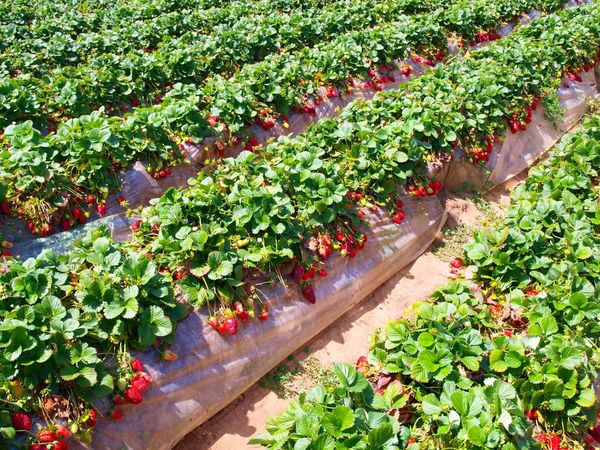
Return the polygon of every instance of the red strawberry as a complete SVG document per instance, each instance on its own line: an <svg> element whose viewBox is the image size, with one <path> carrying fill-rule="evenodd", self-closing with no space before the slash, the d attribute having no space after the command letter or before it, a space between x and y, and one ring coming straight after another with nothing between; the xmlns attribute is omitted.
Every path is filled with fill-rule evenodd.
<svg viewBox="0 0 600 450"><path fill-rule="evenodd" d="M56 435L57 433L57 437L61 437L65 438L70 436L71 434L70 430L66 427L62 425L58 425Z"/></svg>
<svg viewBox="0 0 600 450"><path fill-rule="evenodd" d="M304 273L304 268L299 264L294 267L294 268L292 272L292 276L294 281L298 283L303 279Z"/></svg>
<svg viewBox="0 0 600 450"><path fill-rule="evenodd" d="M216 125L219 121L219 117L217 116L209 116L209 117L207 120L208 124L212 127L215 127Z"/></svg>
<svg viewBox="0 0 600 450"><path fill-rule="evenodd" d="M111 417L113 420L118 421L122 419L122 414L121 410L117 408L112 412Z"/></svg>
<svg viewBox="0 0 600 450"><path fill-rule="evenodd" d="M22 412L15 412L12 417L12 424L15 429L19 431L30 431L32 427L32 423L30 417L26 413Z"/></svg>
<svg viewBox="0 0 600 450"><path fill-rule="evenodd" d="M61 227L63 231L67 231L69 230L71 226L68 220L64 219L61 222Z"/></svg>
<svg viewBox="0 0 600 450"><path fill-rule="evenodd" d="M11 251L9 250L4 250L1 252L1 256L6 257L11 257L12 255Z"/></svg>
<svg viewBox="0 0 600 450"><path fill-rule="evenodd" d="M328 273L327 270L328 269L323 268L321 270L320 268L319 275L322 277L326 277Z"/></svg>
<svg viewBox="0 0 600 450"><path fill-rule="evenodd" d="M218 330L219 326L219 322L217 318L213 316L212 316L208 318L208 322L209 326L215 330Z"/></svg>
<svg viewBox="0 0 600 450"><path fill-rule="evenodd" d="M225 323L225 321L220 321L218 324L218 326L217 331L221 334L223 334L227 332L227 327Z"/></svg>
<svg viewBox="0 0 600 450"><path fill-rule="evenodd" d="M396 200L394 204L395 204L396 207L400 209L403 208L404 205L402 200Z"/></svg>
<svg viewBox="0 0 600 450"><path fill-rule="evenodd" d="M405 213L403 211L399 211L394 215L393 220L393 222L397 224L401 224L403 221L405 217Z"/></svg>
<svg viewBox="0 0 600 450"><path fill-rule="evenodd" d="M309 303L314 304L316 303L316 299L314 290L312 286L308 286L303 289L302 293L305 298Z"/></svg>
<svg viewBox="0 0 600 450"><path fill-rule="evenodd" d="M134 221L132 225L131 224L131 228L134 232L139 230L140 226L142 222L142 221L138 219L139 220Z"/></svg>
<svg viewBox="0 0 600 450"><path fill-rule="evenodd" d="M81 210L78 208L74 208L72 211L72 213L73 217L78 218L82 215Z"/></svg>
<svg viewBox="0 0 600 450"><path fill-rule="evenodd" d="M534 289L531 289L526 292L526 296L529 297L533 296L534 297L538 295L539 293L538 291Z"/></svg>
<svg viewBox="0 0 600 450"><path fill-rule="evenodd" d="M29 446L29 450L47 450L47 446L43 444L32 444ZM55 447L56 449L56 446Z"/></svg>
<svg viewBox="0 0 600 450"><path fill-rule="evenodd" d="M460 258L456 258L451 261L450 262L450 266L453 268L461 268L463 265L462 259Z"/></svg>
<svg viewBox="0 0 600 450"><path fill-rule="evenodd" d="M256 137L255 136L251 136L249 142L252 147L255 147L259 145L260 143Z"/></svg>
<svg viewBox="0 0 600 450"><path fill-rule="evenodd" d="M433 188L435 191L439 191L442 187L442 185L440 181L438 180L433 180L433 181L429 183L429 186Z"/></svg>
<svg viewBox="0 0 600 450"><path fill-rule="evenodd" d="M81 224L85 224L87 220L87 217L84 215L80 215L78 218L78 222Z"/></svg>
<svg viewBox="0 0 600 450"><path fill-rule="evenodd" d="M112 400L115 405L123 405L127 402L126 401L124 397L120 395L116 395Z"/></svg>
<svg viewBox="0 0 600 450"><path fill-rule="evenodd" d="M238 328L238 322L236 318L234 317L228 317L225 321L225 325L228 333L232 335L236 335Z"/></svg>
<svg viewBox="0 0 600 450"><path fill-rule="evenodd" d="M125 391L125 397L127 401L133 404L138 404L142 402L143 401L143 397L139 390L134 387L131 387Z"/></svg>
<svg viewBox="0 0 600 450"><path fill-rule="evenodd" d="M302 278L302 280L306 281L311 279L314 278L315 274L315 272L314 268L310 267L307 271L306 270Z"/></svg>
<svg viewBox="0 0 600 450"><path fill-rule="evenodd" d="M141 393L145 391L151 382L151 378L148 374L142 373L136 373L132 379L131 382L131 386Z"/></svg>
<svg viewBox="0 0 600 450"><path fill-rule="evenodd" d="M88 415L89 417L86 423L89 427L93 427L96 425L97 419L97 414L95 410L91 409L88 411Z"/></svg>
<svg viewBox="0 0 600 450"><path fill-rule="evenodd" d="M507 330L509 329L505 330L504 329L504 334L505 336L510 338L511 336L512 338L512 330Z"/></svg>
<svg viewBox="0 0 600 450"><path fill-rule="evenodd" d="M126 201L124 197L123 196L119 196L117 199L118 203L121 204L125 203Z"/></svg>
<svg viewBox="0 0 600 450"><path fill-rule="evenodd" d="M105 215L107 211L106 205L105 203L101 203L97 205L97 211L99 215L103 216Z"/></svg>
<svg viewBox="0 0 600 450"><path fill-rule="evenodd" d="M11 211L10 204L7 202L9 201L5 201L0 204L0 211L5 215L9 215Z"/></svg>
<svg viewBox="0 0 600 450"><path fill-rule="evenodd" d="M53 431L49 430L42 430L38 432L37 437L38 440L43 443L48 443L53 442L57 440L56 434Z"/></svg>
<svg viewBox="0 0 600 450"><path fill-rule="evenodd" d="M69 448L66 440L64 439L63 439L58 442L58 443L54 445L53 450L68 450Z"/></svg>
<svg viewBox="0 0 600 450"><path fill-rule="evenodd" d="M91 204L95 203L95 199L92 195L88 195L85 200L87 204L91 205Z"/></svg>
<svg viewBox="0 0 600 450"><path fill-rule="evenodd" d="M262 321L264 321L268 320L269 316L269 315L268 311L264 311L259 315L259 319Z"/></svg>
<svg viewBox="0 0 600 450"><path fill-rule="evenodd" d="M131 363L131 367L133 371L139 372L143 371L144 367L142 362L138 359L133 359Z"/></svg>
<svg viewBox="0 0 600 450"><path fill-rule="evenodd" d="M346 237L344 233L341 231L337 231L335 235L336 240L340 242L344 242L346 241Z"/></svg>

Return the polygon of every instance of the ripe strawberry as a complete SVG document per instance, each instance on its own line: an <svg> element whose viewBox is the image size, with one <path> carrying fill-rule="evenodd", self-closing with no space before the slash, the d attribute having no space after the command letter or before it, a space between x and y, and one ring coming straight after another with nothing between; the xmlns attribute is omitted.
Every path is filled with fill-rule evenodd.
<svg viewBox="0 0 600 450"><path fill-rule="evenodd" d="M123 405L127 402L126 401L124 397L120 395L115 395L117 396L113 397L113 404L118 405Z"/></svg>
<svg viewBox="0 0 600 450"><path fill-rule="evenodd" d="M259 318L261 321L265 321L268 320L269 316L269 315L268 311L264 311L260 313Z"/></svg>
<svg viewBox="0 0 600 450"><path fill-rule="evenodd" d="M399 211L394 215L393 220L393 222L397 224L401 224L403 221L405 217L405 213L403 211Z"/></svg>
<svg viewBox="0 0 600 450"><path fill-rule="evenodd" d="M89 427L93 427L96 425L97 419L97 414L95 410L91 409L88 411L88 415L89 417L86 422L86 423Z"/></svg>
<svg viewBox="0 0 600 450"><path fill-rule="evenodd" d="M5 202L0 203L0 211L5 215L9 215L11 211L11 209L10 205L8 201L3 201Z"/></svg>
<svg viewBox="0 0 600 450"><path fill-rule="evenodd" d="M450 262L450 266L453 268L461 268L463 265L462 259L460 258L456 258L451 261Z"/></svg>
<svg viewBox="0 0 600 450"><path fill-rule="evenodd" d="M302 293L304 297L309 303L314 304L316 303L316 299L315 294L313 287L309 285L310 286L306 286L303 290Z"/></svg>
<svg viewBox="0 0 600 450"><path fill-rule="evenodd" d="M138 219L139 220L134 221L132 225L131 226L132 231L138 231L142 222L142 221Z"/></svg>
<svg viewBox="0 0 600 450"><path fill-rule="evenodd" d="M219 322L217 318L214 316L210 316L212 317L209 317L207 322L209 326L215 330L218 330L219 326Z"/></svg>
<svg viewBox="0 0 600 450"><path fill-rule="evenodd" d="M400 209L403 208L404 205L402 200L396 200L394 204L395 204L396 207Z"/></svg>
<svg viewBox="0 0 600 450"><path fill-rule="evenodd" d="M145 391L153 379L147 374L142 372L140 373L136 373L131 380L131 387L135 388L141 393Z"/></svg>
<svg viewBox="0 0 600 450"><path fill-rule="evenodd" d="M87 221L87 217L84 215L80 215L78 218L78 222L81 224L85 224Z"/></svg>
<svg viewBox="0 0 600 450"><path fill-rule="evenodd" d="M69 450L68 444L66 440L64 439L63 439L58 442L58 443L54 445L53 450Z"/></svg>
<svg viewBox="0 0 600 450"><path fill-rule="evenodd" d="M125 397L127 401L133 404L138 404L142 402L143 401L143 397L140 391L134 387L133 386L131 387L125 391Z"/></svg>
<svg viewBox="0 0 600 450"><path fill-rule="evenodd" d="M209 119L208 117L207 121L209 125L209 126L213 127L217 126L216 125L219 121L219 117L217 116L209 116Z"/></svg>
<svg viewBox="0 0 600 450"><path fill-rule="evenodd" d="M225 321L225 325L229 334L234 335L237 333L238 327L238 322L236 318L234 317L228 317Z"/></svg>
<svg viewBox="0 0 600 450"><path fill-rule="evenodd" d="M58 425L57 427L57 431L56 433L58 438L65 438L70 436L71 434L70 430L66 427L62 425Z"/></svg>
<svg viewBox="0 0 600 450"><path fill-rule="evenodd" d="M15 429L19 431L30 431L32 427L31 419L26 413L22 412L15 412L12 417L12 424Z"/></svg>
<svg viewBox="0 0 600 450"><path fill-rule="evenodd" d="M539 295L539 293L538 291L534 289L531 289L526 292L526 297L534 297L538 295Z"/></svg>
<svg viewBox="0 0 600 450"><path fill-rule="evenodd" d="M91 205L91 204L95 203L95 199L92 195L88 195L85 200L87 204Z"/></svg>
<svg viewBox="0 0 600 450"><path fill-rule="evenodd" d="M322 277L326 277L328 273L327 270L328 269L323 268L321 270L320 268L319 275Z"/></svg>
<svg viewBox="0 0 600 450"><path fill-rule="evenodd" d="M125 198L122 196L120 196L117 198L117 202L120 204L122 204L126 202Z"/></svg>
<svg viewBox="0 0 600 450"><path fill-rule="evenodd" d="M1 256L6 257L7 257L7 258L12 256L12 254L10 250L4 250L1 252Z"/></svg>
<svg viewBox="0 0 600 450"><path fill-rule="evenodd" d="M305 272L302 278L302 280L306 281L311 279L314 278L315 274L315 271L313 267L312 267L305 271Z"/></svg>
<svg viewBox="0 0 600 450"><path fill-rule="evenodd" d="M341 231L337 231L335 235L336 240L340 242L344 242L346 241L346 237L344 233Z"/></svg>
<svg viewBox="0 0 600 450"><path fill-rule="evenodd" d="M70 223L68 220L64 219L61 222L61 227L63 231L68 231L71 227Z"/></svg>
<svg viewBox="0 0 600 450"><path fill-rule="evenodd" d="M221 334L223 334L227 332L227 325L226 327L225 321L220 321L218 324L218 326L217 331Z"/></svg>
<svg viewBox="0 0 600 450"><path fill-rule="evenodd" d="M105 203L101 203L97 205L97 211L99 215L103 216L105 215L107 211L106 205Z"/></svg>
<svg viewBox="0 0 600 450"><path fill-rule="evenodd" d="M49 443L53 442L57 440L56 434L51 430L42 430L38 432L37 437L38 440L43 443Z"/></svg>
<svg viewBox="0 0 600 450"><path fill-rule="evenodd" d="M432 188L436 191L437 191L441 190L442 186L441 182L438 180L434 180L428 184Z"/></svg>
<svg viewBox="0 0 600 450"><path fill-rule="evenodd" d="M292 272L292 276L294 281L298 283L300 283L303 278L304 274L304 268L299 264L294 267L294 268Z"/></svg>
<svg viewBox="0 0 600 450"><path fill-rule="evenodd" d="M123 416L121 410L117 408L112 412L111 417L113 420L117 421L121 420Z"/></svg>
<svg viewBox="0 0 600 450"><path fill-rule="evenodd" d="M73 218L74 217L78 219L82 214L81 210L78 208L74 208L72 211Z"/></svg>
<svg viewBox="0 0 600 450"><path fill-rule="evenodd" d="M29 446L29 450L47 450L48 447L47 446L43 444L39 444L35 443L36 444L32 444ZM57 446L53 447L56 448L56 447Z"/></svg>
<svg viewBox="0 0 600 450"><path fill-rule="evenodd" d="M510 338L511 336L512 338L512 330L506 329L508 330L504 330L504 334L505 336Z"/></svg>
<svg viewBox="0 0 600 450"><path fill-rule="evenodd" d="M131 367L133 371L139 372L143 371L144 367L142 362L138 359L133 359L131 362Z"/></svg>

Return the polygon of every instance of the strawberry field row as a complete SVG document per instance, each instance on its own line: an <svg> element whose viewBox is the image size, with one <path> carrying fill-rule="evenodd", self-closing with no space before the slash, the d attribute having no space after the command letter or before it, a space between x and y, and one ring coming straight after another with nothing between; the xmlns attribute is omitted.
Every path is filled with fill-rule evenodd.
<svg viewBox="0 0 600 450"><path fill-rule="evenodd" d="M271 56L261 63L245 67L229 80L219 77L209 78L201 91L194 85L175 85L159 105L138 108L122 117L108 117L103 110L65 122L58 131L45 137L29 122L8 127L4 137L10 147L4 154L0 176L0 197L5 197L4 211L13 210L29 221L31 230L46 236L53 228L55 223L71 223L79 218L70 214L78 202L90 195L105 198L108 192L119 187L114 173L140 159L158 160L159 171L165 161L172 161L181 155L175 142L187 136L197 140L220 131L232 144L239 140L232 132L239 132L243 126L258 120L266 127L270 127L281 114L285 115L290 108L302 108L311 113L319 86L337 83L343 88L351 76L372 75L371 82L374 88L391 79L385 75L395 61L416 52L434 55L448 44L442 22L454 30L460 23L469 34L483 24L489 26L502 22L497 11L508 11L508 19L515 15L514 0L495 2L496 8L482 9L483 5L491 6L491 2L482 0L474 5L463 5L470 13L466 18L458 14L462 4L431 16L418 15L365 30L341 35L331 42L295 53ZM99 95L95 87L86 94L92 99ZM337 89L332 87L329 94L339 95ZM216 144L222 149L225 144L219 140Z"/></svg>
<svg viewBox="0 0 600 450"><path fill-rule="evenodd" d="M517 188L503 224L480 232L465 247L465 269L462 258L451 262L456 280L438 289L429 300L414 307L411 319L393 320L371 337L368 357L359 357L355 367L336 365L337 385L326 390L322 385L303 395L282 414L267 421L266 432L249 441L269 448L285 449L314 447L437 449L573 449L600 442L600 424L594 427L598 408L593 383L600 367L599 337L600 297L600 216L598 176L600 168L600 114L589 117L579 131L565 137L546 162L531 171L525 184Z"/></svg>
<svg viewBox="0 0 600 450"><path fill-rule="evenodd" d="M335 120L324 121L297 138L286 138L265 148L263 157L247 152L215 168L213 175L201 174L189 189L170 190L134 224L134 241L122 244L113 243L106 229L94 230L76 243L72 251L61 256L48 252L26 262L8 261L0 272L0 387L11 406L2 405L0 433L12 442L15 434L34 443L51 437L56 442L69 432L88 440L97 417L94 409L87 409L97 396L112 395L115 408L124 402L139 403L150 379L126 353L130 348L165 347L173 340L175 323L186 315L187 308L175 299L175 292L183 292L193 305L219 305L209 324L220 331L235 334L239 323L255 315L266 321L269 315L267 300L261 295L260 286L287 264L309 303L317 301L309 281L317 274L327 276L326 262L335 249L342 256L355 257L366 244L366 236L360 229L365 207L389 209L398 224L403 219L400 185L411 179L413 196L437 192L441 186L433 180L428 186L419 169L427 158L442 150L450 151L454 142L464 146L495 141L507 128L508 120L528 120L527 106L537 103L536 96L546 93L548 106L567 66L573 70L596 60L600 37L598 4L594 3L543 18L502 40L469 54L468 59L439 67L395 93L380 95L372 102L356 103ZM67 430L52 424L35 437L28 433L32 428L29 414L50 395L70 405L61 420L76 425ZM40 139L30 131L17 137ZM56 420L46 408L39 416ZM111 413L115 420L121 419L117 408Z"/></svg>
<svg viewBox="0 0 600 450"><path fill-rule="evenodd" d="M159 44L156 50L146 52L139 47L135 52L111 54L105 53L89 59L84 64L67 67L52 67L49 75L46 66L13 78L6 76L1 84L3 117L0 121L2 125L31 118L39 126L46 128L65 118L77 117L104 106L108 112L119 113L119 108L157 103L161 100L166 88L177 82L201 84L211 74L230 75L243 65L253 63L277 52L289 52L324 41L354 29L358 30L402 16L406 8L412 7L403 0L374 5L368 1L356 2L350 6L345 2L335 2L325 8L306 9L292 15L279 15L239 17L232 25L214 28L207 34L189 32L175 39L167 28L168 38Z"/></svg>
<svg viewBox="0 0 600 450"><path fill-rule="evenodd" d="M120 11L116 17L101 15L105 27L93 31L85 30L73 30L72 34L65 33L57 34L48 39L48 24L36 24L36 30L30 30L31 35L26 37L12 37L2 49L0 65L0 74L5 77L18 71L25 74L44 75L58 67L79 65L105 54L122 55L131 52L153 51L164 41L168 42L185 34L187 39L208 39L205 35L212 34L214 27L219 34L227 32L232 33L248 27L247 23L252 22L256 27L249 33L252 37L262 30L262 39L266 41L276 38L277 32L269 27L284 27L287 21L294 22L312 20L316 26L319 22L316 11L327 12L336 2L325 4L314 2L298 2L299 10L293 9L285 15L280 14L282 10L288 11L288 3L280 4L265 1L243 2L229 2L227 7L204 9L185 4L172 11L165 11L158 15L148 18L144 15L138 19ZM403 2L402 8L407 10L416 9L432 10L423 4L418 6L409 4L412 0ZM344 1L345 9L352 9L352 5ZM209 46L210 42L205 42L204 46ZM214 41L224 43L222 39ZM343 24L341 16L339 24ZM278 34L286 35L285 31ZM293 24L287 24L288 29ZM279 39L274 39L274 45Z"/></svg>

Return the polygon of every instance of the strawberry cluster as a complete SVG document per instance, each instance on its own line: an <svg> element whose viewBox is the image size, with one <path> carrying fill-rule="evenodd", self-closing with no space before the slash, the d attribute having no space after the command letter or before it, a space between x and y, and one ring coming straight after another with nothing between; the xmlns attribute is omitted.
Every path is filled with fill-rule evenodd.
<svg viewBox="0 0 600 450"><path fill-rule="evenodd" d="M461 258L456 258L452 260L451 260L449 264L451 268L448 277L451 280L455 280L462 275L463 262Z"/></svg>
<svg viewBox="0 0 600 450"><path fill-rule="evenodd" d="M471 45L494 41L500 39L502 36L495 30L487 31L483 30L479 30L477 34L474 43L471 43Z"/></svg>
<svg viewBox="0 0 600 450"><path fill-rule="evenodd" d="M532 102L526 106L522 111L518 111L514 112L508 117L506 119L512 134L516 134L520 131L525 131L529 123L531 123L532 119L533 112L537 109L542 100L540 96L534 96Z"/></svg>
<svg viewBox="0 0 600 450"><path fill-rule="evenodd" d="M258 140L255 136L251 136L245 146L244 149L248 151L254 151L254 148L260 145L260 143Z"/></svg>
<svg viewBox="0 0 600 450"><path fill-rule="evenodd" d="M271 108L264 108L259 111L259 115L257 119L258 124L266 131L268 131L275 126L275 117Z"/></svg>
<svg viewBox="0 0 600 450"><path fill-rule="evenodd" d="M546 445L549 450L569 450L569 447L561 447L561 437L554 433L539 433L534 437L537 441Z"/></svg>
<svg viewBox="0 0 600 450"><path fill-rule="evenodd" d="M232 308L227 308L209 317L207 322L209 326L221 334L228 334L233 335L237 334L239 322L247 324L251 318L257 317L254 307L254 305L245 307L243 303L239 301L235 301ZM262 321L266 321L269 317L269 305L260 303L258 317ZM258 297L254 296L253 298L258 300Z"/></svg>
<svg viewBox="0 0 600 450"><path fill-rule="evenodd" d="M127 357L124 357L119 366L119 378L117 382L117 387L121 393L114 396L112 401L115 406L111 414L112 420L120 420L122 417L122 411L117 407L127 404L140 404L143 400L143 393L148 387L152 381L151 376L143 371L144 369L143 363L138 359L134 359L129 362Z"/></svg>
<svg viewBox="0 0 600 450"><path fill-rule="evenodd" d="M403 207L404 205L402 200L399 199L394 202L395 210L394 214L392 219L394 223L398 224L402 223L405 217L405 212L404 214Z"/></svg>
<svg viewBox="0 0 600 450"><path fill-rule="evenodd" d="M408 192L411 197L425 197L435 195L439 193L442 188L442 183L438 180L431 180L427 185L423 184L410 184L408 187Z"/></svg>

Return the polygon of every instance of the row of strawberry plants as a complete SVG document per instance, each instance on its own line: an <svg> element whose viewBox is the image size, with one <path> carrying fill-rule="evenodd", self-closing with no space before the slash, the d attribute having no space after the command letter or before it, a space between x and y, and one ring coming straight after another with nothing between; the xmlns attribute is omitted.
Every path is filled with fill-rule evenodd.
<svg viewBox="0 0 600 450"><path fill-rule="evenodd" d="M96 230L77 243L74 251L61 256L46 252L35 260L8 262L1 270L0 378L4 395L11 403L3 405L1 433L11 441L18 429L20 438L27 438L36 449L65 447L64 435L71 433L88 440L97 415L92 405L97 395L113 395L114 408L106 412L118 421L122 415L119 404L141 402L150 377L138 371L141 365L127 356L127 349L166 345L171 341L176 320L184 316L187 310L175 301L173 292L181 290L196 305L218 298L224 304L208 324L221 331L236 334L239 318L243 323L255 314L267 321L270 312L260 287L268 270L282 270L282 263L293 262L293 278L303 285L303 294L309 302L317 301L309 281L317 274L327 276L325 262L335 249L352 258L367 244L367 237L359 228L364 206L377 207L368 203L366 185L360 192L350 191L341 174L354 156L342 153L349 150L349 128L361 126L346 120L321 124L304 136L267 147L263 160L248 152L216 169L213 176L201 175L190 190L171 190L132 227L137 230L135 242L123 244L112 243L105 229ZM529 67L547 60L557 68L547 77L560 78L559 61L575 54L581 64L596 55L588 50L590 38L596 47L600 33L585 26L597 23L597 12L590 7L545 20L548 30L541 41L517 35L498 45L497 53L511 55L513 64ZM392 182L403 183L415 164L393 149L399 142L381 127L373 126L358 132L354 145L374 150L373 157L395 166L398 177ZM481 81L480 92L490 92L484 82L490 75L472 63L473 76ZM452 82L440 68L429 77L431 86ZM339 140L334 149L320 141L318 133L334 132ZM51 421L40 430L31 427L31 412ZM402 221L402 204L395 189L392 198L395 217ZM523 75L523 82L540 82L532 75ZM52 423L61 417L72 426ZM431 182L432 193L441 187ZM514 49L524 51L517 59ZM484 66L490 62L484 58L479 65ZM473 97L482 95L471 88ZM500 64L507 65L508 55Z"/></svg>
<svg viewBox="0 0 600 450"><path fill-rule="evenodd" d="M156 49L163 40L178 38L185 34L189 39L211 33L214 27L225 27L220 33L230 29L241 20L245 23L254 20L256 27L250 35L255 35L262 23L269 24L273 21L277 24L277 18L282 8L287 11L286 5L276 5L271 2L258 1L252 2L231 2L227 7L204 9L195 8L191 5L181 5L178 9L148 18L144 17L137 20L122 14L113 19L104 19L106 26L98 30L84 32L71 35L63 32L53 34L52 39L48 39L47 24L40 26L40 35L33 34L26 38L12 39L1 52L0 75L5 76L20 73L39 75L63 66L74 66L105 54L121 55L134 51L147 52ZM325 5L311 2L298 2L299 8L288 12L290 21L303 11L310 17L316 16L312 10L320 10L324 12L331 7L334 2ZM263 26L262 38L266 40L273 37L273 31ZM423 9L425 5L408 5L415 0L407 0L406 9ZM242 28L238 24L234 29ZM347 8L352 6L345 3Z"/></svg>
<svg viewBox="0 0 600 450"><path fill-rule="evenodd" d="M87 114L103 105L118 110L123 105L153 104L160 101L166 87L176 82L200 84L207 76L218 73L228 76L240 67L263 59L267 55L281 51L292 51L324 41L354 29L362 30L366 27L401 16L406 7L412 7L403 0L374 4L364 1L349 6L344 2L334 2L326 8L317 7L303 10L295 14L240 17L232 25L213 28L209 34L190 32L175 40L171 35L154 50L147 52L140 48L135 51L123 54L102 54L76 66L52 68L49 75L42 66L37 74L26 73L14 78L5 76L0 86L3 114L0 123L5 124L30 118L39 126L48 127L65 118Z"/></svg>
<svg viewBox="0 0 600 450"><path fill-rule="evenodd" d="M356 102L335 119L322 121L299 137L282 139L266 147L261 156L248 152L215 168L211 173L201 173L190 188L170 190L150 208L146 208L134 226L134 236L139 248L178 278L191 303L200 305L216 299L221 305L215 315L222 320L231 315L231 305L238 302L252 310L261 297L247 281L257 274L275 273L294 257L293 279L300 283L307 301L316 301L310 281L323 267L334 249L351 258L366 244L366 236L357 228L368 207L375 210L382 206L392 214L395 222L401 223L404 217L400 197L402 185L408 182L411 195L420 196L436 193L440 187L437 181L425 182L423 175L425 162L441 151L449 152L460 143L467 153L473 153L474 141L486 156L516 116L524 130L542 95L546 95L545 104L556 112L556 90L567 67L577 67L597 61L600 41L599 9L592 4L541 19L534 25L472 54L472 58L438 68L401 89L380 95L371 102Z"/></svg>
<svg viewBox="0 0 600 450"><path fill-rule="evenodd" d="M194 85L176 85L165 97L160 105L138 108L121 118L109 117L102 111L65 122L57 132L44 137L29 122L9 127L4 137L11 147L4 153L0 193L7 201L3 206L3 211L10 211L12 203L16 212L31 222L30 230L46 235L56 222L72 224L78 218L66 212L79 207L73 203L91 194L104 197L118 186L115 172L139 159L158 160L159 169L163 162L176 159L181 154L172 136L189 136L199 139L225 127L224 122L235 130L259 117L264 126L270 126L278 115L293 106L309 108L312 102L307 102L306 94L315 92L320 85L337 81L346 82L350 73L359 76L372 73L374 88L391 78L373 73L376 66L406 57L413 51L435 53L435 48L446 47L446 38L439 24L443 16L441 12L434 17L414 16L403 21L341 36L333 42L294 54L272 57L243 71L229 81L218 78L209 80L204 91L198 91ZM269 112L266 105L279 106ZM210 111L213 116L206 118L204 111ZM476 22L481 18L475 14L472 19ZM214 115L224 115L224 120ZM238 139L231 136L232 143Z"/></svg>
<svg viewBox="0 0 600 450"><path fill-rule="evenodd" d="M452 261L454 281L436 290L429 300L414 305L410 319L393 320L371 337L368 357L360 357L354 367L337 364L338 385L329 391L319 386L293 403L281 415L267 420L266 431L249 442L277 449L308 448L338 448L477 449L481 448L562 450L579 448L600 438L600 426L585 431L596 423L597 399L593 386L600 367L600 326L600 223L599 182L600 160L600 114L587 118L580 130L566 137L541 166L532 170L525 184L516 188L504 223L479 233L465 247L465 258Z"/></svg>
<svg viewBox="0 0 600 450"><path fill-rule="evenodd" d="M16 40L26 40L32 38L50 38L59 30L65 35L71 36L112 26L116 22L127 20L150 19L180 9L225 7L230 2L221 0L186 0L182 1L164 0L142 1L97 1L92 5L80 5L71 1L52 2L44 0L34 2L18 1L0 5L0 26L2 31L0 43L0 49L4 49Z"/></svg>

